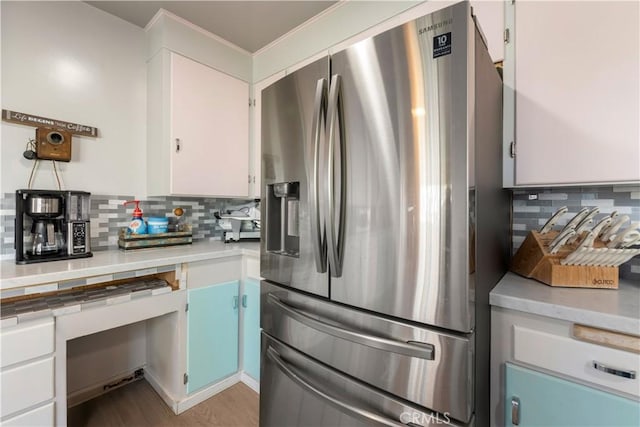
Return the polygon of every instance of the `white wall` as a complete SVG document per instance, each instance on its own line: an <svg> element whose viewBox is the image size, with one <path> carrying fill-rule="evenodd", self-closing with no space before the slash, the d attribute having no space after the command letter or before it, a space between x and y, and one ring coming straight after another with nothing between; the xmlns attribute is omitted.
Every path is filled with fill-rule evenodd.
<svg viewBox="0 0 640 427"><path fill-rule="evenodd" d="M99 138L73 136L72 159L71 163L59 163L62 174L64 188L89 191L95 194L145 194L146 87L146 43L144 30L81 2L59 2L39 1L35 2L1 2L2 108L97 127L99 131ZM1 176L0 189L3 193L26 187L33 162L23 158L22 153L29 138L36 136L34 127L1 122ZM41 161L33 188L56 189L57 185L49 161Z"/></svg>

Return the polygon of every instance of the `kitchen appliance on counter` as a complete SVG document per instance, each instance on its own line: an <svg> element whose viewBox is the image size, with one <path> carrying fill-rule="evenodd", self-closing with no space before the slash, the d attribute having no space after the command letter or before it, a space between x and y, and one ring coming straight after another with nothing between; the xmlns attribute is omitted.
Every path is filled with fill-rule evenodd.
<svg viewBox="0 0 640 427"><path fill-rule="evenodd" d="M490 321L489 292L506 271L509 246L509 199L501 180L502 136L502 84L468 2L462 2L427 15L316 61L270 85L262 93L262 165L261 304L262 350L260 420L262 426L318 425L327 426L380 425L488 425Z"/></svg>
<svg viewBox="0 0 640 427"><path fill-rule="evenodd" d="M256 240L260 239L260 211L255 208L249 208L246 212L240 210L232 211L228 213L215 213L218 220L218 225L223 231L223 240L226 244L232 241L249 240Z"/></svg>
<svg viewBox="0 0 640 427"><path fill-rule="evenodd" d="M77 191L33 190L16 190L16 213L14 246L16 250L16 264L23 264L75 258L91 257L90 244L89 214L90 208L90 193Z"/></svg>

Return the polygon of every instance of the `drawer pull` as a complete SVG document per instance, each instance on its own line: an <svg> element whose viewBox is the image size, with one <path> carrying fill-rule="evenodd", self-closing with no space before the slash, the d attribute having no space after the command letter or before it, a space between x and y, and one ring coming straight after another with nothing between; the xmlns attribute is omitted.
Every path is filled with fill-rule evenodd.
<svg viewBox="0 0 640 427"><path fill-rule="evenodd" d="M520 399L517 397L512 397L511 404L512 408L511 415L512 420L511 421L512 425L516 426L520 424Z"/></svg>
<svg viewBox="0 0 640 427"><path fill-rule="evenodd" d="M632 379L636 379L636 371L630 370L626 370L614 368L611 367L596 361L593 361L593 366L595 369L605 373L625 378Z"/></svg>

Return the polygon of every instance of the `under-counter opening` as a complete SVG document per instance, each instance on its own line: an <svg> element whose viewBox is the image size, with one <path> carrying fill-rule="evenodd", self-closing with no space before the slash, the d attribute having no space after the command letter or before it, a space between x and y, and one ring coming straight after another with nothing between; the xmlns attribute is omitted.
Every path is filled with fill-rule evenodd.
<svg viewBox="0 0 640 427"><path fill-rule="evenodd" d="M67 408L71 408L138 380L146 380L145 373L150 372L153 378L166 377L167 373L162 374L163 366L171 366L171 360L175 357L170 350L176 344L169 333L165 339L161 338L163 329L167 330L172 326L177 324L177 313L175 312L72 339L66 341L66 370Z"/></svg>

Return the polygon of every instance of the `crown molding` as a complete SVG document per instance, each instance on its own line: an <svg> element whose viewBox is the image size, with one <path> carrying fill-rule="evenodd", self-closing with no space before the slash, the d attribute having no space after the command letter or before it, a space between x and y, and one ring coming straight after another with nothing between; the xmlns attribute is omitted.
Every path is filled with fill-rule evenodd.
<svg viewBox="0 0 640 427"><path fill-rule="evenodd" d="M194 24L187 20L176 15L171 12L161 8L148 23L144 27L145 32L148 32L157 22L162 16L167 17L199 33L239 52L249 56L253 56L252 53L236 45L221 37Z"/></svg>
<svg viewBox="0 0 640 427"><path fill-rule="evenodd" d="M284 40L289 38L293 36L298 32L311 25L320 19L321 19L327 15L334 13L338 9L350 0L339 0L339 1L296 27L276 39L258 50L251 55L254 56L260 54L270 49Z"/></svg>

